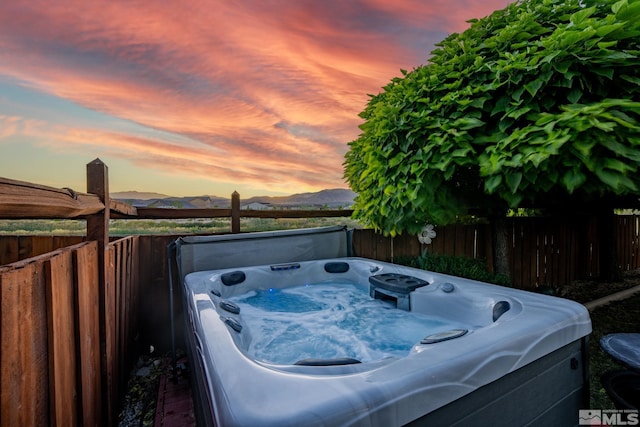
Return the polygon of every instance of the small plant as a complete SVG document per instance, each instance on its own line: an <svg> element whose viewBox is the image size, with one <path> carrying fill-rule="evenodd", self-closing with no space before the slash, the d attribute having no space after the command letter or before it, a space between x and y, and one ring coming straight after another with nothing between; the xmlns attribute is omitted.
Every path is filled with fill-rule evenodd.
<svg viewBox="0 0 640 427"><path fill-rule="evenodd" d="M484 261L479 259L474 259L465 257L424 253L416 257L402 257L395 260L396 263L412 267L435 272L445 274L506 286L512 285L506 276L489 272Z"/></svg>

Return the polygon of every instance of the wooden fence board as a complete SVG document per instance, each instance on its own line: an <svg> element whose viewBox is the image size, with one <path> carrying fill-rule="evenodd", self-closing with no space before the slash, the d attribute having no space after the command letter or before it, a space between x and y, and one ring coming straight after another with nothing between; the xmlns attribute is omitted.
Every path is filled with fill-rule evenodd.
<svg viewBox="0 0 640 427"><path fill-rule="evenodd" d="M599 253L600 247L599 242L598 229L597 224L593 224L590 228L590 242L591 248L589 263L589 267L591 272L591 276L596 277L600 274L600 258Z"/></svg>
<svg viewBox="0 0 640 427"><path fill-rule="evenodd" d="M0 276L0 297L1 301L0 332L0 426L37 426L49 424L49 407L48 394L39 391L48 389L47 328L47 320L45 298L45 281L41 264L33 263L14 269L5 269Z"/></svg>
<svg viewBox="0 0 640 427"><path fill-rule="evenodd" d="M10 264L19 260L19 236L0 236L0 265Z"/></svg>
<svg viewBox="0 0 640 427"><path fill-rule="evenodd" d="M143 351L147 352L151 344L159 351L170 349L169 318L170 309L169 302L169 281L168 266L166 262L167 255L166 251L167 245L179 236L167 236L139 236L138 254L134 262L138 265L139 277L138 275L139 291L145 297L138 300L137 318L140 319L139 330L142 339L138 344ZM180 295L180 285L177 275L177 269L174 268L174 310L176 329L176 336L182 336L182 328L179 326L183 324Z"/></svg>
<svg viewBox="0 0 640 427"><path fill-rule="evenodd" d="M636 216L632 216L633 241L633 250L631 251L632 255L632 259L630 263L629 269L633 270L640 267L640 218Z"/></svg>
<svg viewBox="0 0 640 427"><path fill-rule="evenodd" d="M509 240L511 252L510 264L511 278L513 284L517 286L520 283L522 283L522 250L521 250L523 242L523 224L513 222L509 222Z"/></svg>
<svg viewBox="0 0 640 427"><path fill-rule="evenodd" d="M353 244L356 256L361 257L367 258L371 258L371 254L374 252L372 248L372 244L373 240L372 238L374 234L373 230L367 229L360 229L354 231L353 238Z"/></svg>
<svg viewBox="0 0 640 427"><path fill-rule="evenodd" d="M463 241L465 257L470 258L477 258L477 252L476 241L475 237L477 230L475 227L463 227L464 237L464 243Z"/></svg>
<svg viewBox="0 0 640 427"><path fill-rule="evenodd" d="M121 243L109 243L109 250L113 256L114 269L112 277L113 297L113 324L112 328L113 350L112 366L113 372L113 385L116 399L118 395L117 389L121 376L121 365L119 356L122 350L121 310L122 312L121 297L122 271Z"/></svg>
<svg viewBox="0 0 640 427"><path fill-rule="evenodd" d="M469 249L466 245L466 233L469 228L462 225L454 225L455 235L455 247L454 251L456 256L469 257Z"/></svg>
<svg viewBox="0 0 640 427"><path fill-rule="evenodd" d="M567 229L571 226L562 227L558 224L554 224L554 231L553 239L554 243L553 260L553 264L551 272L553 278L551 283L563 283L567 265L564 262L565 253L567 248Z"/></svg>
<svg viewBox="0 0 640 427"><path fill-rule="evenodd" d="M79 392L81 399L80 408L82 425L88 427L100 425L102 416L100 353L99 318L98 255L96 242L92 242L74 251L74 262L77 273L76 293L78 304L77 312L79 368L80 373Z"/></svg>
<svg viewBox="0 0 640 427"><path fill-rule="evenodd" d="M446 237L445 235L443 241L444 247L444 253L454 255L455 253L455 228L449 227L448 227L444 230L446 230Z"/></svg>
<svg viewBox="0 0 640 427"><path fill-rule="evenodd" d="M399 257L414 257L420 255L421 251L420 244L416 236L406 234L402 234L397 236L392 239L393 249L393 255L395 260Z"/></svg>
<svg viewBox="0 0 640 427"><path fill-rule="evenodd" d="M381 235L377 235L375 239L376 245L376 259L384 261L391 261L393 257L393 253L392 238L388 236Z"/></svg>
<svg viewBox="0 0 640 427"><path fill-rule="evenodd" d="M108 269L104 289L105 331L105 379L108 391L107 402L107 410L113 415L125 386L128 372L132 358L137 354L137 350L131 347L133 341L138 332L135 328L139 322L132 320L138 316L138 301L132 300L130 288L134 286L140 286L140 282L133 282L139 277L136 273L139 256L134 251L138 247L132 243L138 240L137 236L116 240L109 244L105 253Z"/></svg>
<svg viewBox="0 0 640 427"><path fill-rule="evenodd" d="M105 208L96 195L75 192L68 189L59 189L21 181L12 180L0 177L0 218L12 219L25 218L31 219L40 218L72 218L97 212Z"/></svg>
<svg viewBox="0 0 640 427"><path fill-rule="evenodd" d="M53 239L49 236L33 236L29 240L30 244L26 245L22 248L25 257L32 257L48 253L56 249L53 245ZM21 239L21 241L25 241L27 239Z"/></svg>
<svg viewBox="0 0 640 427"><path fill-rule="evenodd" d="M553 251L554 241L552 236L549 231L550 223L544 219L541 221L536 221L539 230L538 233L538 254L540 261L540 265L537 274L536 286L542 286L546 283L548 283L551 278L549 277L550 269L553 265Z"/></svg>
<svg viewBox="0 0 640 427"><path fill-rule="evenodd" d="M127 332L128 336L127 345L127 350L124 355L128 358L128 364L131 364L136 360L140 350L139 345L139 323L138 316L140 304L139 298L140 292L138 268L139 262L139 250L138 246L139 240L139 236L132 236L131 240L129 256L129 271L128 278L129 282L128 291L128 305ZM165 253L163 254L166 260L166 244L165 247Z"/></svg>
<svg viewBox="0 0 640 427"><path fill-rule="evenodd" d="M483 231L482 236L482 244L478 247L484 249L483 255L481 258L486 260L487 266L488 271L494 271L494 258L493 241L492 237L491 228L489 225L485 225L480 229Z"/></svg>
<svg viewBox="0 0 640 427"><path fill-rule="evenodd" d="M78 244L84 241L84 236L33 236L29 235L25 236L8 236L2 235L0 238L0 265L10 264L25 259L42 255L61 248Z"/></svg>
<svg viewBox="0 0 640 427"><path fill-rule="evenodd" d="M76 369L74 302L74 278L72 256L71 251L63 251L45 262L48 327L49 380L50 420L50 426L72 426L77 425L77 410Z"/></svg>
<svg viewBox="0 0 640 427"><path fill-rule="evenodd" d="M105 251L105 261L107 269L103 291L104 311L104 368L103 366L104 374L103 378L106 383L106 406L107 414L112 416L116 413L117 407L117 377L118 379L116 344L117 335L115 311L116 310L115 287L116 274L115 265L115 255L113 247L109 246Z"/></svg>

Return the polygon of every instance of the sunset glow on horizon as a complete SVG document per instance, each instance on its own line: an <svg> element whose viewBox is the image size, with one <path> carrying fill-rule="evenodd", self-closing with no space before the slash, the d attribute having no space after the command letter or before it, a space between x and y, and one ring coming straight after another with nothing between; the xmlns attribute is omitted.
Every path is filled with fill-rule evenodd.
<svg viewBox="0 0 640 427"><path fill-rule="evenodd" d="M111 192L134 190L179 196L210 195L228 196L234 190L244 196L281 195L348 187L343 178L343 161L349 142L358 137L361 120L358 116L370 98L401 73L426 63L435 44L451 33L465 31L471 18L480 18L508 5L506 0L418 0L288 1L254 0L231 2L219 0L168 2L136 1L30 1L0 2L0 177L85 191L85 165L97 157L108 165Z"/></svg>

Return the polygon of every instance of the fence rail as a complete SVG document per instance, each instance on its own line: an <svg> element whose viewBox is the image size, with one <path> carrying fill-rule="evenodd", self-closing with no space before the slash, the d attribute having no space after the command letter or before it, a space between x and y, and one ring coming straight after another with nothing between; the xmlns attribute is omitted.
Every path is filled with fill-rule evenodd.
<svg viewBox="0 0 640 427"><path fill-rule="evenodd" d="M0 219L73 219L89 217L105 210L105 205L97 195L77 192L70 189L59 189L0 177ZM190 208L186 209L134 207L123 202L111 199L108 200L108 217L116 219L182 219L205 218L231 218L230 232L235 233L241 232L239 218L306 218L329 217L350 217L354 211L348 209L328 210L273 209L265 210L246 210L240 208L240 195L235 191L231 196L231 208ZM93 173L99 176L99 171L104 165L100 161L90 163L99 170Z"/></svg>

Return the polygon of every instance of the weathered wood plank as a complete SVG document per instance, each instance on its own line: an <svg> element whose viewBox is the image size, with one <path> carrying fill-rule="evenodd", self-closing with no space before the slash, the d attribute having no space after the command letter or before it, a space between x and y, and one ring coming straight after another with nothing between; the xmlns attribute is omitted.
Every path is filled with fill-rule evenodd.
<svg viewBox="0 0 640 427"><path fill-rule="evenodd" d="M524 271L527 275L523 277L523 287L528 288L537 287L540 285L539 280L539 275L544 262L540 260L540 250L541 240L537 225L536 218L529 218L530 220L525 223L526 225L525 237L529 235L528 246L523 246L523 265L528 268Z"/></svg>
<svg viewBox="0 0 640 427"><path fill-rule="evenodd" d="M101 426L102 410L102 394L100 361L99 310L98 263L97 246L95 242L91 242L74 251L74 263L77 274L76 290L78 327L79 373L79 394L81 398L80 409L80 417L83 426Z"/></svg>
<svg viewBox="0 0 640 427"><path fill-rule="evenodd" d="M455 234L454 241L454 252L455 256L468 257L468 253L466 245L466 230L468 230L468 227L461 225L454 225Z"/></svg>
<svg viewBox="0 0 640 427"><path fill-rule="evenodd" d="M49 424L48 376L47 341L47 320L45 298L45 286L42 264L32 263L19 268L0 270L0 426L37 426Z"/></svg>
<svg viewBox="0 0 640 427"><path fill-rule="evenodd" d="M116 307L116 277L117 273L115 263L115 250L111 247L107 247L104 253L106 268L104 285L101 290L102 294L100 302L104 315L101 319L103 346L104 350L103 371L103 388L106 384L106 402L102 402L106 409L106 416L109 420L109 425L112 425L113 418L116 414L118 398L117 391L117 380L118 376L117 367L117 350L116 346L117 342Z"/></svg>
<svg viewBox="0 0 640 427"><path fill-rule="evenodd" d="M416 235L411 235L404 233L406 234L399 235L393 238L393 250L394 258L401 257L406 257L419 256L421 252L420 244Z"/></svg>
<svg viewBox="0 0 640 427"><path fill-rule="evenodd" d="M77 402L78 398L76 386L76 356L74 306L74 280L72 256L71 251L63 251L45 262L48 332L49 378L50 426L58 426L77 425Z"/></svg>
<svg viewBox="0 0 640 427"><path fill-rule="evenodd" d="M481 229L482 231L481 238L479 238L480 244L479 248L482 248L482 252L480 256L486 260L488 271L495 271L495 265L493 245L493 239L494 241L492 230L490 224L485 224Z"/></svg>
<svg viewBox="0 0 640 427"><path fill-rule="evenodd" d="M116 213L123 217L137 217L137 208L133 206L123 202L114 199L110 199L109 202L110 211L115 214Z"/></svg>
<svg viewBox="0 0 640 427"><path fill-rule="evenodd" d="M240 233L240 196L238 192L234 191L231 196L231 233Z"/></svg>
<svg viewBox="0 0 640 427"><path fill-rule="evenodd" d="M232 218L233 214L232 209L211 208L187 208L183 209L161 208L152 208L138 207L136 210L135 218L140 219L179 219L202 218ZM291 210L240 210L238 216L244 218L270 218L274 219L285 218L306 218L329 217L351 217L353 210ZM122 218L132 218L117 212L112 212L113 219Z"/></svg>
<svg viewBox="0 0 640 427"><path fill-rule="evenodd" d="M145 297L139 299L137 316L140 320L139 330L141 339L142 350L146 352L151 344L158 349L171 349L171 343L169 331L169 316L170 312L169 297L169 279L166 247L179 236L157 236L139 236L139 254L137 260L139 275L138 287L139 291ZM175 323L183 322L181 304L174 302ZM180 282L176 275L177 271L174 267L174 294L175 302L179 296ZM176 328L176 334L182 336L182 328Z"/></svg>
<svg viewBox="0 0 640 427"><path fill-rule="evenodd" d="M375 234L373 230L369 229L358 229L354 230L353 239L353 243L355 255L359 257L370 258L374 258L375 253L375 249L373 246L373 241Z"/></svg>
<svg viewBox="0 0 640 427"><path fill-rule="evenodd" d="M45 254L54 250L73 245L83 242L84 236L8 236L0 235L0 265L10 264L25 259Z"/></svg>
<svg viewBox="0 0 640 427"><path fill-rule="evenodd" d="M100 321L101 372L103 376L101 382L103 389L102 397L103 417L104 424L113 425L116 414L116 402L114 398L112 362L114 358L115 351L112 340L113 317L112 312L114 300L111 294L113 282L114 268L108 248L109 240L109 226L110 210L103 210L87 217L87 240L97 241L98 259L99 311ZM108 168L100 159L96 159L86 165L87 183L87 191L96 195L105 206L110 206L108 174Z"/></svg>
<svg viewBox="0 0 640 427"><path fill-rule="evenodd" d="M447 227L438 227L437 232L436 230L437 235L435 239L428 245L423 245L423 249L427 249L426 250L428 254L436 254L440 255L444 254L444 245L447 238Z"/></svg>
<svg viewBox="0 0 640 427"><path fill-rule="evenodd" d="M444 253L448 255L455 255L455 228L453 227L447 227L446 230L446 237L443 241L444 247Z"/></svg>
<svg viewBox="0 0 640 427"><path fill-rule="evenodd" d="M78 193L70 189L59 189L0 177L0 219L19 219L23 218L36 219L73 218L88 215L104 210L104 206L98 197L92 194Z"/></svg>
<svg viewBox="0 0 640 427"><path fill-rule="evenodd" d="M633 250L631 251L633 259L630 263L631 265L631 269L635 269L640 267L640 218L636 216L632 216L633 232Z"/></svg>
<svg viewBox="0 0 640 427"><path fill-rule="evenodd" d="M178 209L166 208L155 208L137 207L135 216L128 216L114 211L112 218L117 219L127 218L134 219L179 219L202 218L230 218L232 213L231 209L224 209L214 208L210 209L200 208Z"/></svg>
<svg viewBox="0 0 640 427"><path fill-rule="evenodd" d="M392 260L392 238L381 234L375 234L375 243L376 259L388 262Z"/></svg>
<svg viewBox="0 0 640 427"><path fill-rule="evenodd" d="M519 286L522 282L522 268L521 268L523 260L521 248L523 243L523 229L524 225L521 223L510 221L509 223L508 221L510 234L509 235L509 249L511 253L510 262L510 266L511 280L514 285Z"/></svg>
<svg viewBox="0 0 640 427"><path fill-rule="evenodd" d="M0 236L0 266L18 261L20 259L19 254L19 236Z"/></svg>

